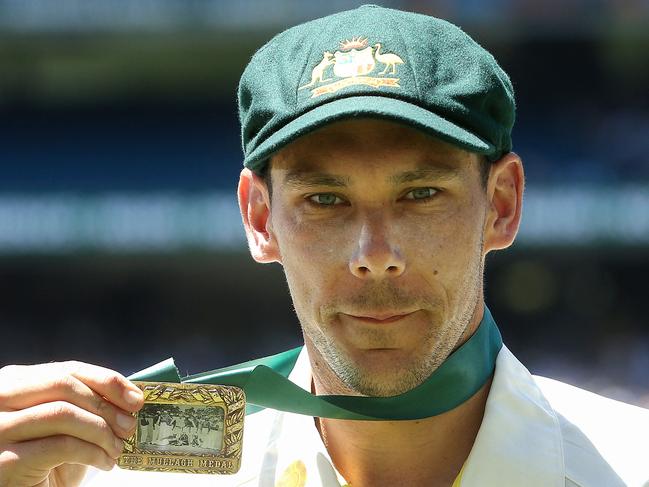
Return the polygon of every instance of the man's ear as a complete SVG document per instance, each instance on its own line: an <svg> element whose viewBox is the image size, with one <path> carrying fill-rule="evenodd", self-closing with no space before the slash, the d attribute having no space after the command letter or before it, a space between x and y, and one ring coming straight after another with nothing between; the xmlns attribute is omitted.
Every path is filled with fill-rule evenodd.
<svg viewBox="0 0 649 487"><path fill-rule="evenodd" d="M491 165L489 179L487 185L487 195L489 207L485 224L484 245L485 253L494 250L506 248L512 244L516 236L520 224L524 186L524 173L521 159L517 154L510 152Z"/></svg>
<svg viewBox="0 0 649 487"><path fill-rule="evenodd" d="M238 188L238 201L250 251L254 260L260 263L281 262L279 250L276 239L274 237L270 220L270 197L267 186L262 178L245 167L241 172Z"/></svg>

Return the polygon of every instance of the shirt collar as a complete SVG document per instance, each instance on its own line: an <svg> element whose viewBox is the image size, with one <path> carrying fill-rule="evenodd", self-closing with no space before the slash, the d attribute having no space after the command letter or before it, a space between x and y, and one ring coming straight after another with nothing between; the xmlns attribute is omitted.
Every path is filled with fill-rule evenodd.
<svg viewBox="0 0 649 487"><path fill-rule="evenodd" d="M346 481L335 468L324 444L315 426L314 417L289 413L278 413L273 430L276 440L273 450L276 459L274 471L275 475L274 481L271 485L314 487L338 487L346 485ZM293 369L288 378L303 389L311 392L311 367L306 347L304 347L299 356Z"/></svg>
<svg viewBox="0 0 649 487"><path fill-rule="evenodd" d="M557 416L528 371L504 345L497 358L495 374L487 401L483 421L465 466L462 486L495 485L524 485L528 487L565 487L565 471L561 431Z"/></svg>
<svg viewBox="0 0 649 487"><path fill-rule="evenodd" d="M490 485L525 485L529 487L564 487L565 475L560 427L557 417L528 371L504 345L496 360L496 369L485 408L485 414L474 445L465 464L461 485L466 487ZM344 478L337 472L316 428L312 417L279 412L274 427L273 457L275 485L303 485L307 487L337 487L346 485ZM288 379L307 391L311 391L311 371L308 352L304 347ZM305 483L293 483L302 476Z"/></svg>

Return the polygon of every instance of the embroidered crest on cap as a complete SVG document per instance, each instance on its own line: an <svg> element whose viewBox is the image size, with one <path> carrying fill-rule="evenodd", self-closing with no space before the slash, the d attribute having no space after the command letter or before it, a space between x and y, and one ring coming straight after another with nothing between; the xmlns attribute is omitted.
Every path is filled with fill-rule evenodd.
<svg viewBox="0 0 649 487"><path fill-rule="evenodd" d="M399 78L386 77L397 74L397 65L404 64L404 60L396 54L380 52L383 47L381 43L377 43L369 47L367 38L355 37L340 43L340 49L332 53L325 50L322 60L313 68L310 82L298 88L298 90L311 88L312 98L329 93L334 93L346 87L354 85L367 85L375 88L388 87L400 88ZM377 64L382 65L384 69L378 73L378 77L366 76L377 69ZM341 79L336 80L327 76L329 66L333 66L332 70L334 76Z"/></svg>

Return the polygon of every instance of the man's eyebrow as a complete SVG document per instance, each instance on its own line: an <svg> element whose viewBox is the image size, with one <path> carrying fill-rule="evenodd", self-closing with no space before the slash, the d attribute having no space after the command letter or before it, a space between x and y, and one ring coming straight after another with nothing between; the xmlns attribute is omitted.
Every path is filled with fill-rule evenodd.
<svg viewBox="0 0 649 487"><path fill-rule="evenodd" d="M456 167L442 166L435 166L417 169L410 171L406 171L390 176L389 181L396 185L423 180L428 180L445 181L457 177L458 171Z"/></svg>
<svg viewBox="0 0 649 487"><path fill-rule="evenodd" d="M284 184L296 188L323 187L346 187L350 185L350 177L321 172L304 170L295 170L287 173L284 178ZM388 182L395 185L424 180L445 181L455 178L458 174L457 168L446 166L432 166L401 172L388 177Z"/></svg>
<svg viewBox="0 0 649 487"><path fill-rule="evenodd" d="M284 184L297 188L310 187L320 187L324 186L333 187L344 187L349 186L350 178L333 174L307 171L293 171L288 173L287 173L284 179Z"/></svg>

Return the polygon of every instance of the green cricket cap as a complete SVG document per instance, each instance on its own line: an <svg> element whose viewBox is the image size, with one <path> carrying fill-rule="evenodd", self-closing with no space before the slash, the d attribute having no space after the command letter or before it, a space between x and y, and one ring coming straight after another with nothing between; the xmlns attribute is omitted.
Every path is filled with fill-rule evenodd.
<svg viewBox="0 0 649 487"><path fill-rule="evenodd" d="M238 101L245 166L258 173L263 171L270 156L295 139L334 121L352 118L381 118L410 125L462 148L483 155L493 162L512 149L511 134L515 116L515 104L512 83L491 54L455 25L434 17L369 5L338 13L293 27L277 35L256 52L242 75L238 90Z"/></svg>

